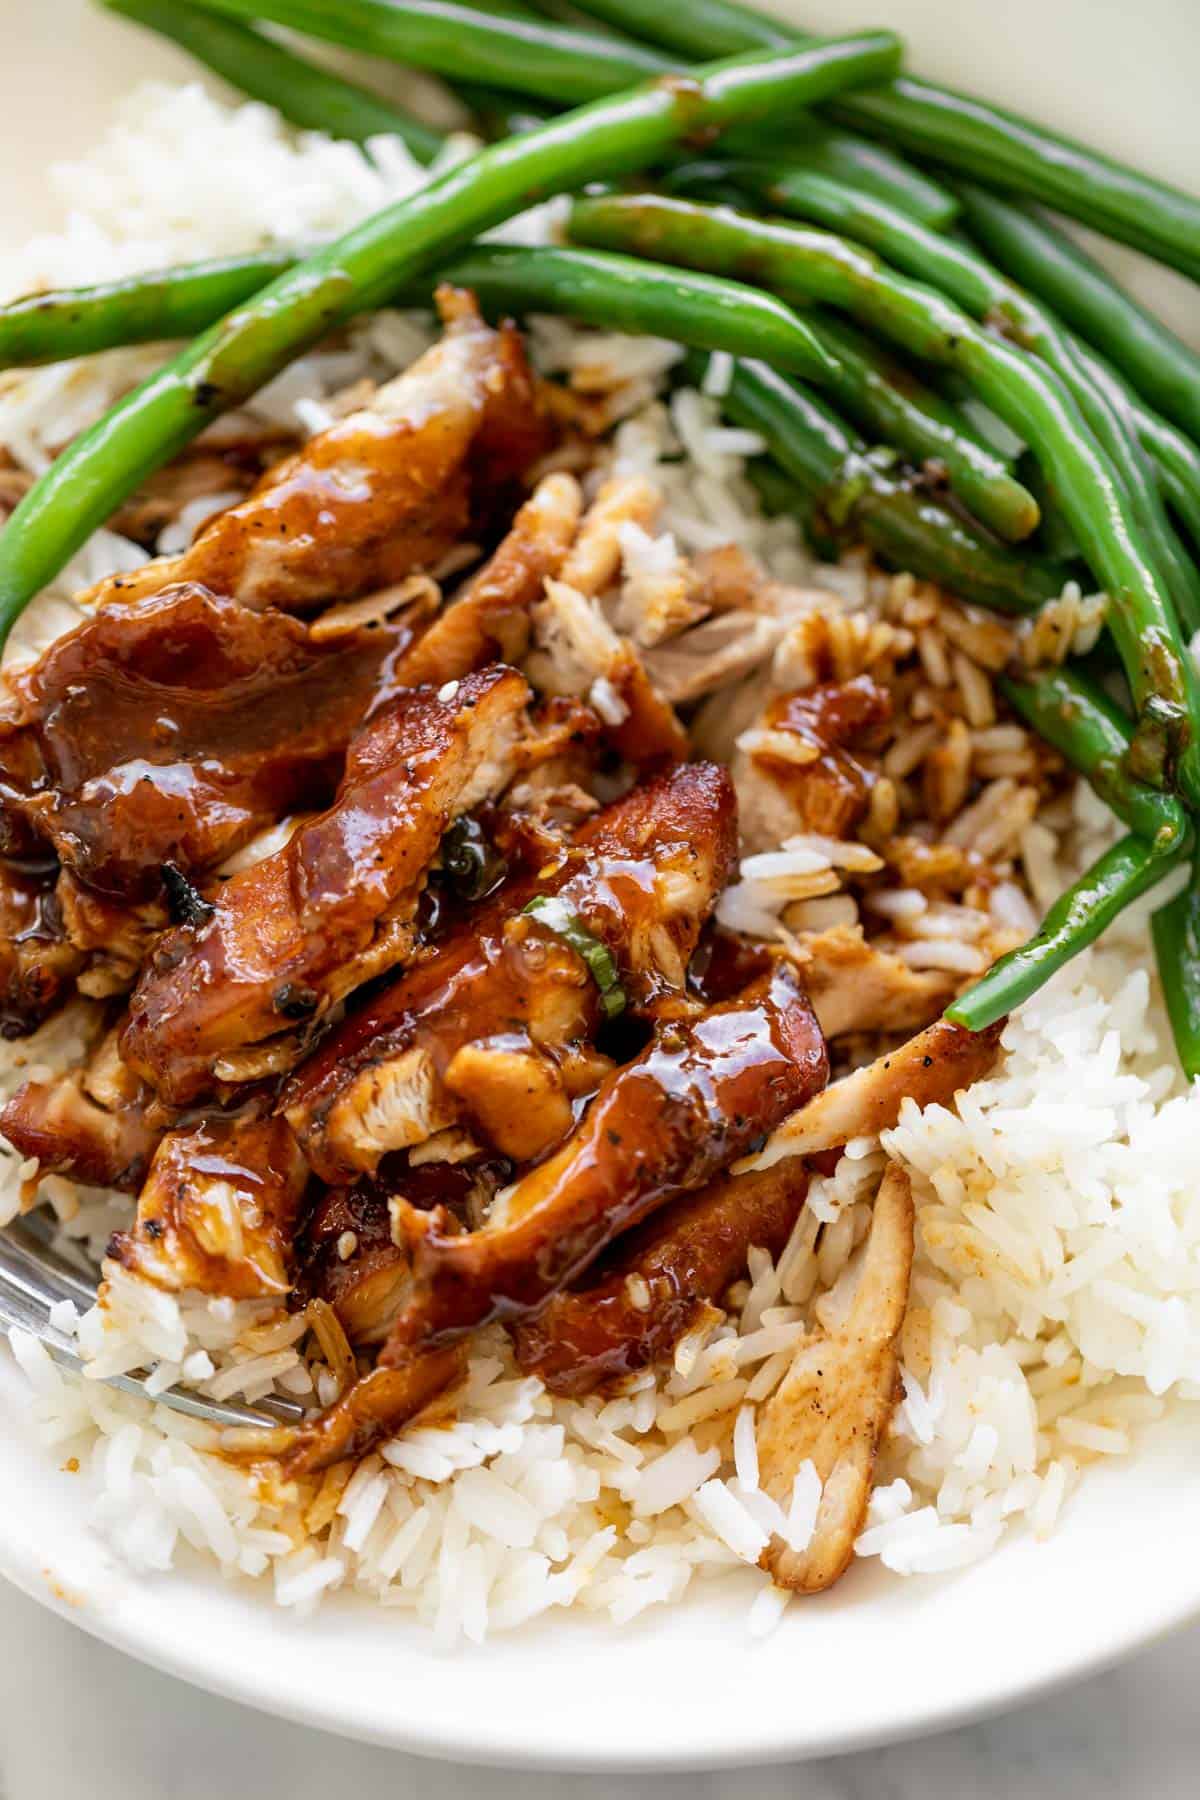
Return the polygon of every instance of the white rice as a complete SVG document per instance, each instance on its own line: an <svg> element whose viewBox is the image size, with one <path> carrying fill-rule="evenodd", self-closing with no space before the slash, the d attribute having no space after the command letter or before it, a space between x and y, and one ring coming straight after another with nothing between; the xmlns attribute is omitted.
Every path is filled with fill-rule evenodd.
<svg viewBox="0 0 1200 1800"><path fill-rule="evenodd" d="M67 1379L31 1337L13 1336L41 1440L79 1459L95 1530L139 1570L162 1572L186 1552L271 1585L276 1602L304 1613L332 1589L353 1589L416 1617L444 1648L571 1606L624 1622L740 1565L751 1638L774 1629L788 1602L754 1566L773 1532L800 1551L811 1539L821 1495L815 1468L802 1467L785 1510L760 1490L754 1419L808 1329L842 1316L884 1158L897 1158L914 1176L920 1240L904 1348L904 1392L858 1551L910 1576L964 1566L1018 1525L1045 1537L1088 1462L1125 1453L1167 1402L1200 1398L1200 1210L1190 1164L1200 1105L1177 1075L1141 918L1125 916L1104 943L1068 968L1006 1028L1003 1063L953 1111L907 1104L894 1131L851 1144L833 1175L813 1180L809 1204L779 1262L754 1251L741 1316L705 1326L678 1346L672 1368L642 1375L623 1396L559 1401L516 1371L502 1333L480 1338L453 1423L411 1431L363 1461L340 1491L321 1489L308 1515L215 1456L211 1428L102 1385L100 1377L147 1364L162 1387L182 1377L219 1396L312 1392L295 1344L303 1325L267 1306L173 1297L118 1276L108 1306L78 1323L93 1380ZM192 257L329 235L421 181L422 173L392 139L361 149L283 130L267 108L223 106L195 86L136 92L99 150L54 176L70 212L65 230L32 243L0 273L0 293L104 277ZM873 580L857 560L833 570L814 565L789 521L762 518L742 469L757 440L718 421L729 363L713 357L703 390L651 398L678 347L581 331L548 319L532 331L537 358L584 388L598 370L621 378L614 465L653 473L667 494L661 541L630 539L625 552L654 573L684 552L740 541L780 579L819 587L851 609L870 605ZM0 379L0 440L31 470L160 357L153 347ZM349 351L312 354L255 400L255 411L305 431L320 427L325 396L348 381L402 367L428 340L425 320L387 313L356 331ZM846 861L848 846L804 838L750 860L724 904L727 921L773 935L784 903L832 904L819 879ZM25 652L72 623L71 588L141 559L138 548L101 531L28 620ZM910 960L978 955L951 918L931 918L923 895L895 888L871 901L905 936ZM87 1037L87 1007L73 1007L0 1060L0 1092L76 1059ZM43 1182L66 1239L96 1257L130 1203ZM1068 877L1062 841L1040 821L1025 830L1024 866L1039 905ZM1069 833L1072 857L1091 856L1112 830L1105 811L1084 791ZM13 1215L31 1166L0 1155L0 1222ZM1018 930L1031 923L1027 897L1010 883L995 905ZM515 237L544 235L554 209L515 222Z"/></svg>

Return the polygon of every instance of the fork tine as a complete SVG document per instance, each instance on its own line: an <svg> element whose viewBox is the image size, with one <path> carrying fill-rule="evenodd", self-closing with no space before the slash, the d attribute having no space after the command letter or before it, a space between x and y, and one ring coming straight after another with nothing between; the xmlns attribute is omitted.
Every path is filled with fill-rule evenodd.
<svg viewBox="0 0 1200 1800"><path fill-rule="evenodd" d="M96 1291L58 1254L45 1245L21 1222L0 1232L0 1325L8 1336L14 1329L26 1331L38 1339L58 1364L87 1378L87 1371L73 1340L50 1322L50 1308L64 1299L83 1309L95 1303ZM105 1384L222 1427L240 1426L267 1427L296 1423L305 1413L300 1403L272 1395L252 1406L236 1402L218 1402L180 1385L152 1395L146 1392L145 1378L129 1372L105 1378Z"/></svg>

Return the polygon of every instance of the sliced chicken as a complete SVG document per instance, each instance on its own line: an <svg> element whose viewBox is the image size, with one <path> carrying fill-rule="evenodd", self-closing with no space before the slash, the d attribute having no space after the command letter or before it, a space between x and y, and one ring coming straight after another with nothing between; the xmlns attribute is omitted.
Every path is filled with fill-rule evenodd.
<svg viewBox="0 0 1200 1800"><path fill-rule="evenodd" d="M388 1172L387 1178L361 1180L354 1187L329 1190L319 1199L305 1223L296 1245L296 1289L299 1300L321 1300L333 1308L350 1344L373 1344L385 1340L403 1298L409 1266L408 1252L394 1241L391 1224L391 1201L398 1194L415 1207L442 1205L464 1220L478 1213L499 1187L498 1166L473 1162L457 1166L441 1162L417 1168L407 1167Z"/></svg>
<svg viewBox="0 0 1200 1800"><path fill-rule="evenodd" d="M223 1083L250 1079L294 1065L315 1021L361 982L405 959L413 940L415 903L428 867L450 822L505 786L526 717L527 685L516 671L496 666L462 680L446 698L429 689L406 690L374 714L351 744L338 796L330 810L300 828L279 852L231 877L213 897L209 917L165 934L132 997L121 1049L127 1061L168 1103L185 1104Z"/></svg>
<svg viewBox="0 0 1200 1800"><path fill-rule="evenodd" d="M135 903L162 896L164 866L186 875L211 869L278 816L327 804L337 783L349 739L376 698L394 689L389 667L415 635L402 624L317 644L302 623L277 613L259 614L197 586L182 585L127 607L107 607L52 644L37 662L11 677L12 704L0 722L0 776L7 806L48 841L72 876L108 896Z"/></svg>
<svg viewBox="0 0 1200 1800"><path fill-rule="evenodd" d="M767 1169L784 1158L810 1155L838 1147L859 1136L873 1136L896 1125L904 1099L911 1098L918 1107L953 1104L956 1095L989 1072L999 1055L1004 1019L975 1034L942 1018L907 1042L832 1084L782 1123L759 1154L738 1166L743 1169Z"/></svg>
<svg viewBox="0 0 1200 1800"><path fill-rule="evenodd" d="M803 1464L811 1460L823 1485L814 1534L802 1552L775 1537L760 1560L779 1586L811 1594L830 1587L847 1568L867 1511L879 1443L890 1422L899 1391L899 1339L907 1307L914 1243L914 1211L908 1177L894 1164L884 1176L876 1200L857 1285L847 1318L836 1331L815 1333L800 1345L781 1384L760 1412L757 1435L761 1487L787 1511L796 1475Z"/></svg>
<svg viewBox="0 0 1200 1800"><path fill-rule="evenodd" d="M898 1034L923 1028L940 1014L958 990L961 980L952 973L936 969L915 970L887 948L868 942L859 926L842 926L800 936L798 954L808 992L825 1036L832 1039L859 1032Z"/></svg>
<svg viewBox="0 0 1200 1800"><path fill-rule="evenodd" d="M599 991L579 952L545 922L522 911L533 896L555 896L561 909L610 951L633 1010L644 1011L670 993L680 994L698 935L733 867L737 841L736 801L727 773L714 765L693 763L638 788L584 823L557 862L510 883L483 908L471 913L431 959L416 967L345 1022L291 1082L281 1104L316 1171L332 1183L376 1167L384 1153L415 1145L457 1121L518 1163L543 1154L571 1130L576 1096L593 1090L598 1080L587 1048L598 1021Z"/></svg>
<svg viewBox="0 0 1200 1800"><path fill-rule="evenodd" d="M773 848L792 834L813 832L835 838L848 838L866 813L877 772L872 754L892 716L892 698L888 689L866 674L775 698L768 704L758 727L741 734L733 771L745 804L744 836L749 849Z"/></svg>
<svg viewBox="0 0 1200 1800"><path fill-rule="evenodd" d="M237 1299L270 1298L288 1293L296 1221L309 1170L284 1121L277 1118L211 1119L194 1127L168 1132L158 1147L139 1198L135 1226L110 1238L108 1258L157 1286L172 1291L190 1290Z"/></svg>
<svg viewBox="0 0 1200 1800"><path fill-rule="evenodd" d="M87 1089L85 1072L76 1070L49 1081L30 1081L21 1086L0 1112L0 1132L23 1157L37 1157L40 1176L59 1172L84 1185L138 1192L162 1132L146 1122L143 1106L135 1103L104 1106Z"/></svg>
<svg viewBox="0 0 1200 1800"><path fill-rule="evenodd" d="M755 1245L778 1257L804 1204L809 1179L804 1165L791 1159L766 1172L735 1177L724 1174L694 1196L676 1202L620 1239L575 1289L556 1294L542 1310L517 1326L514 1336L518 1362L556 1393L581 1394L668 1357L708 1303L718 1300L730 1283L745 1273L749 1249Z"/></svg>
<svg viewBox="0 0 1200 1800"><path fill-rule="evenodd" d="M578 526L582 502L578 483L570 475L558 473L545 477L519 512L496 552L398 663L395 677L410 687L426 683L438 686L496 659L518 663L528 649L534 604L540 599L547 579L556 575Z"/></svg>
<svg viewBox="0 0 1200 1800"><path fill-rule="evenodd" d="M392 585L418 569L427 568L513 502L524 473L551 444L517 332L510 325L497 332L483 323L470 296L443 289L438 298L447 328L441 340L404 373L377 391L368 405L338 421L271 469L245 501L214 517L184 554L108 580L86 597L96 602L134 600L179 581L198 582L255 609L309 610Z"/></svg>
<svg viewBox="0 0 1200 1800"><path fill-rule="evenodd" d="M426 1342L442 1343L487 1320L519 1318L583 1272L614 1238L672 1199L703 1186L827 1079L826 1050L810 1008L791 970L781 963L739 998L711 1008L694 1022L663 1026L643 1054L607 1079L569 1142L498 1199L484 1228L454 1236L443 1213L397 1206L396 1231L413 1249L412 1292L383 1353L383 1362L396 1367Z"/></svg>
<svg viewBox="0 0 1200 1800"><path fill-rule="evenodd" d="M0 859L0 1039L16 1038L34 1031L69 995L83 959L78 951L67 939L55 890L56 869L52 866L13 863Z"/></svg>

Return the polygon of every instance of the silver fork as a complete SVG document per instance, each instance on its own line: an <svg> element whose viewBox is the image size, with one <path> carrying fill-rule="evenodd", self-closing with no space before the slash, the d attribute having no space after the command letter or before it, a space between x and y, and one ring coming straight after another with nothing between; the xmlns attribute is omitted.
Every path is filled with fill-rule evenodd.
<svg viewBox="0 0 1200 1800"><path fill-rule="evenodd" d="M96 1303L96 1288L35 1230L30 1220L21 1219L0 1230L0 1329L6 1337L12 1328L25 1329L37 1338L57 1364L79 1375L86 1369L72 1339L50 1322L50 1308L63 1301L71 1301L81 1313ZM297 1401L271 1396L250 1405L234 1402L218 1402L181 1385L148 1395L144 1376L127 1373L106 1377L105 1384L217 1425L267 1427L296 1423L305 1410Z"/></svg>

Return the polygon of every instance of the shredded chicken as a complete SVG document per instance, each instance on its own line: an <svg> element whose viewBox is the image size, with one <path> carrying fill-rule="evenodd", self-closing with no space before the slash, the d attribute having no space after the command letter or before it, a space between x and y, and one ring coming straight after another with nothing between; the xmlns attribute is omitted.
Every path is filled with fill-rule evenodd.
<svg viewBox="0 0 1200 1800"><path fill-rule="evenodd" d="M859 926L833 926L821 932L804 934L798 941L798 956L812 1003L826 1038L833 1039L860 1032L897 1034L923 1028L943 1010L958 989L959 978L945 970L915 970L887 948L868 942Z"/></svg>
<svg viewBox="0 0 1200 1800"><path fill-rule="evenodd" d="M784 1158L827 1151L860 1136L874 1136L896 1124L904 1100L911 1099L916 1106L951 1105L957 1093L988 1073L998 1055L1004 1019L976 1034L942 1018L904 1044L829 1086L783 1122L759 1154L737 1166L741 1169L766 1169Z"/></svg>
<svg viewBox="0 0 1200 1800"><path fill-rule="evenodd" d="M823 1485L814 1535L805 1549L796 1550L776 1536L760 1560L778 1585L805 1593L819 1592L833 1584L846 1569L865 1518L879 1443L891 1419L899 1389L898 1341L906 1313L914 1243L914 1212L908 1176L892 1164L880 1184L854 1296L845 1320L835 1331L815 1333L800 1345L782 1382L760 1413L757 1435L761 1487L786 1510L790 1505L796 1473L811 1460Z"/></svg>
<svg viewBox="0 0 1200 1800"><path fill-rule="evenodd" d="M582 499L577 482L567 474L552 474L544 478L516 516L512 528L488 563L466 583L462 591L397 665L396 680L410 686L428 683L437 686L498 658L511 663L519 662L529 646L532 608L542 594L546 580L557 573L579 523Z"/></svg>

